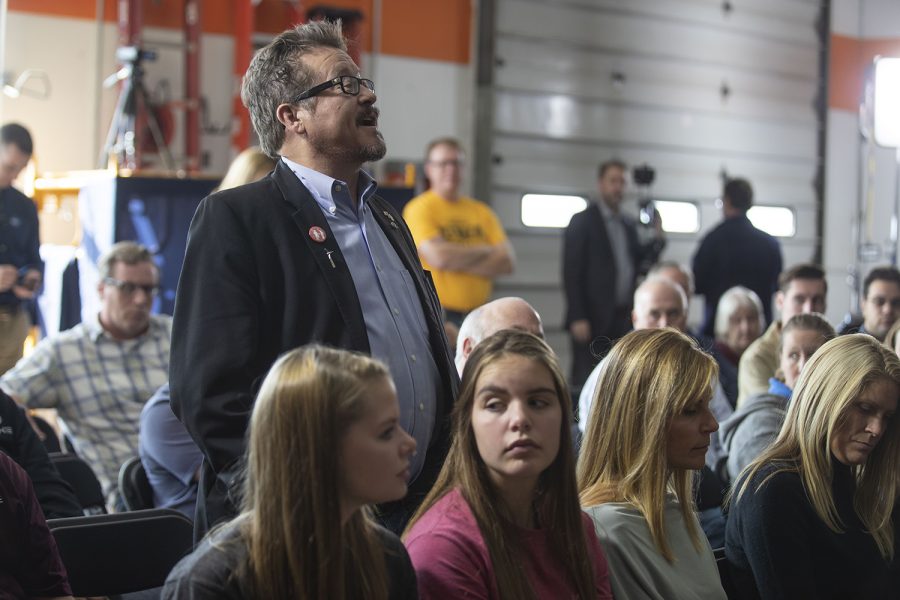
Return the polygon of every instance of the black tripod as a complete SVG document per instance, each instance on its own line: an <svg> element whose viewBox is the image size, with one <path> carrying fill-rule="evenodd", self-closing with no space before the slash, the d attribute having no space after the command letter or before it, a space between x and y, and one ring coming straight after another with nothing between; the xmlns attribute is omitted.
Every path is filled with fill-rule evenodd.
<svg viewBox="0 0 900 600"><path fill-rule="evenodd" d="M141 64L142 59L155 60L156 53L135 47L122 47L117 49L116 56L124 65L119 71L104 80L104 87L110 87L121 81L124 82L118 98L104 146L98 159L98 168L105 168L111 156L115 156L118 165L132 169L138 168L136 130L138 114L143 114L149 131L158 150L165 170L174 170L174 160L166 143L157 119L151 108L149 97L143 82L144 70Z"/></svg>

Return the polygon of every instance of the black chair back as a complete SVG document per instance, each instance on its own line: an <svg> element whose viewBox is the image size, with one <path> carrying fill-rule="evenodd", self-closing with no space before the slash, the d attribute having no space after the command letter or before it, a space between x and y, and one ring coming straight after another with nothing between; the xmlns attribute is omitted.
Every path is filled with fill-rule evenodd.
<svg viewBox="0 0 900 600"><path fill-rule="evenodd" d="M89 465L82 458L70 454L50 453L49 457L64 480L70 484L79 502L84 509L86 514L102 514L106 512L105 500L99 480Z"/></svg>
<svg viewBox="0 0 900 600"><path fill-rule="evenodd" d="M718 548L713 551L721 582L723 589L729 599L734 599L738 597L735 592L734 586L729 569L729 564L726 558L724 548Z"/></svg>
<svg viewBox="0 0 900 600"><path fill-rule="evenodd" d="M40 432L44 437L42 441L45 448L48 453L56 452L60 452L61 448L58 434L46 420L39 416L31 414L30 418L40 431Z"/></svg>
<svg viewBox="0 0 900 600"><path fill-rule="evenodd" d="M119 471L118 482L118 489L127 510L132 511L149 509L154 507L153 492L144 467L139 457L133 457L124 463Z"/></svg>
<svg viewBox="0 0 900 600"><path fill-rule="evenodd" d="M54 536L67 572L73 595L77 597L98 597L132 593L161 587L174 565L192 550L193 524L187 517L172 509L152 509L121 513L48 520L48 525Z"/></svg>

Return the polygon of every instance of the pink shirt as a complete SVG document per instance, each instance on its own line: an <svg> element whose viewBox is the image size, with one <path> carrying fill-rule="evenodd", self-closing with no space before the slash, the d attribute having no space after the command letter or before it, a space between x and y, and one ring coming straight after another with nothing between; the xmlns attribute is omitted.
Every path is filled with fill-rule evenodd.
<svg viewBox="0 0 900 600"><path fill-rule="evenodd" d="M419 592L421 600L452 598L456 600L494 600L500 598L489 553L475 519L468 505L459 492L455 489L443 497L417 522L406 537L405 543L417 575ZM524 568L536 597L566 600L577 597L564 565L564 557L554 556L545 531L520 528L520 541L526 561ZM593 524L589 517L582 513L582 520L588 551L594 566L596 590L595 599L612 599L607 562L596 536Z"/></svg>

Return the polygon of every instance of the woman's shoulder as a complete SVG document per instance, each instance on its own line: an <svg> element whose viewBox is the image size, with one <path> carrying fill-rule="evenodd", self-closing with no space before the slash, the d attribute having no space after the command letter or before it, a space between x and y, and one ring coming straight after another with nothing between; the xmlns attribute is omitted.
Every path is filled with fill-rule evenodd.
<svg viewBox="0 0 900 600"><path fill-rule="evenodd" d="M248 553L246 545L240 533L240 526L237 521L233 521L207 536L193 552L181 560L173 569L167 578L161 597L166 600L171 599L188 598L192 599L241 597L239 590L240 586L236 574L246 562Z"/></svg>
<svg viewBox="0 0 900 600"><path fill-rule="evenodd" d="M416 522L406 536L407 545L410 539L414 539L423 535L439 533L464 534L470 532L473 528L477 531L477 524L473 514L466 500L458 490L453 489L435 502Z"/></svg>

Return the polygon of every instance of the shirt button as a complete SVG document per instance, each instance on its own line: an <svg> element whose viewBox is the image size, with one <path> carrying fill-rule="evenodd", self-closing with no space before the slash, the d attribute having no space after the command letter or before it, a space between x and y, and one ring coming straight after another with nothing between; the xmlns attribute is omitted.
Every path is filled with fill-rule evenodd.
<svg viewBox="0 0 900 600"><path fill-rule="evenodd" d="M415 354L411 354L411 360L414 362L416 362L417 359Z"/></svg>
<svg viewBox="0 0 900 600"><path fill-rule="evenodd" d="M420 403L419 405L420 411L424 411L425 410L424 403Z"/></svg>
<svg viewBox="0 0 900 600"><path fill-rule="evenodd" d="M336 206L333 205L329 207L329 211L331 214L335 214L336 210Z"/></svg>
<svg viewBox="0 0 900 600"><path fill-rule="evenodd" d="M394 307L393 312L395 315L399 315L399 311L396 307L395 309Z"/></svg>
<svg viewBox="0 0 900 600"><path fill-rule="evenodd" d="M342 191L342 186L340 184L336 184L335 186L335 190L339 192Z"/></svg>

